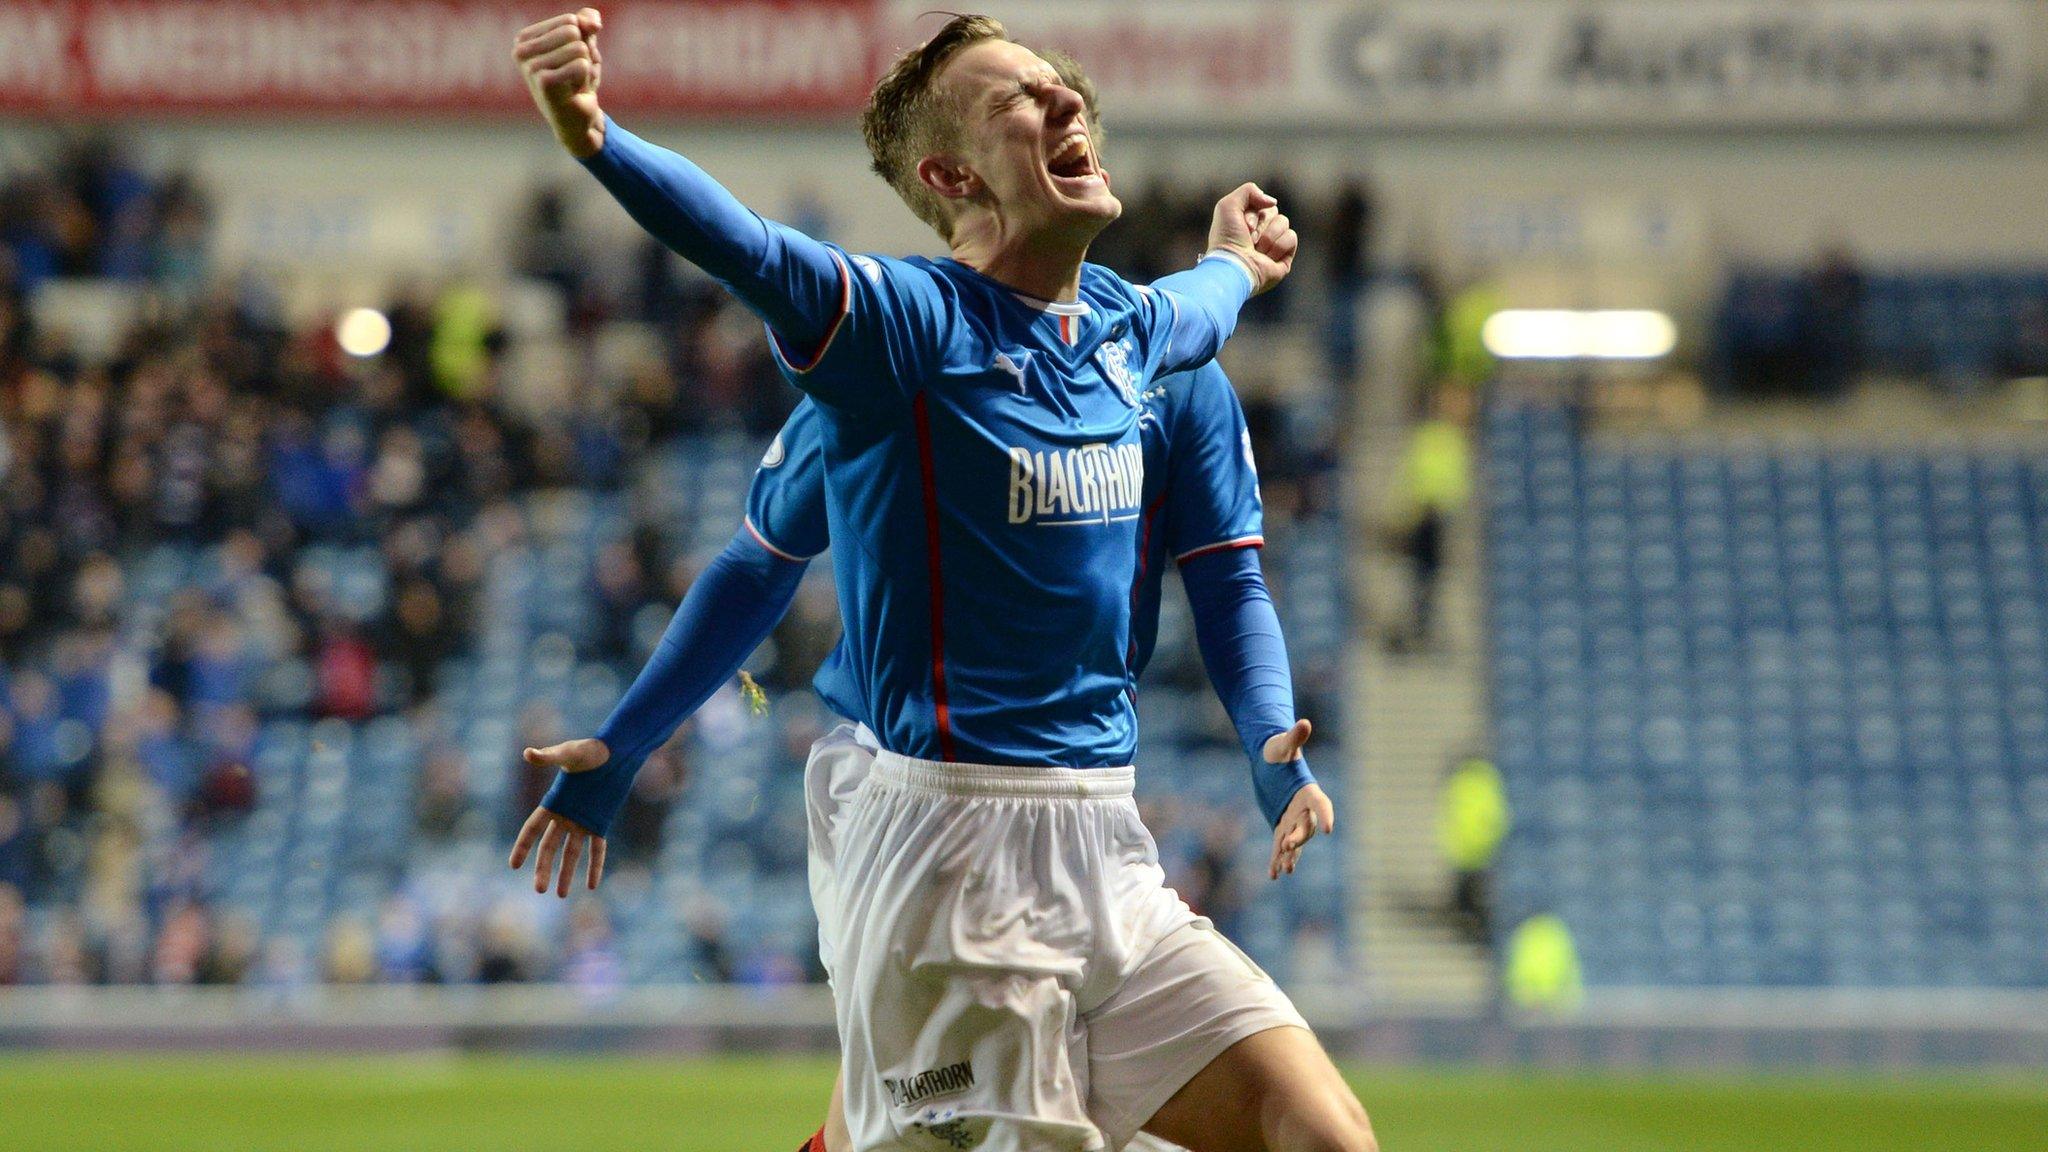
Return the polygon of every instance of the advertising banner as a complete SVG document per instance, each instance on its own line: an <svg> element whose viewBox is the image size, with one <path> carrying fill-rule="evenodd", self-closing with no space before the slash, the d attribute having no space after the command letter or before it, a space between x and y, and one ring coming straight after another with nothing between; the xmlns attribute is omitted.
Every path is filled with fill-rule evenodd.
<svg viewBox="0 0 2048 1152"><path fill-rule="evenodd" d="M2030 47L2038 14L2016 0L1235 0L1015 0L985 5L1021 39L1073 52L1096 79L1111 119L1129 126L1388 128L1452 126L1830 127L2009 123L2025 114L2031 85ZM129 114L367 113L400 116L522 112L527 105L508 56L515 29L559 5L507 0L0 0L0 113ZM927 0L615 0L605 5L606 96L638 116L846 116L858 110L881 64L939 24Z"/></svg>
<svg viewBox="0 0 2048 1152"><path fill-rule="evenodd" d="M1865 126L2010 122L2024 114L2032 81L2029 50L2037 14L2010 0L1521 0L1394 0L1387 2L1220 3L1207 0L1145 5L1032 0L1002 5L1003 18L1020 39L1066 48L1096 76L1110 115L1125 123L1380 126ZM910 20L920 5L898 1L898 18Z"/></svg>
<svg viewBox="0 0 2048 1152"><path fill-rule="evenodd" d="M50 3L0 0L0 112L265 114L282 113L470 114L526 112L531 108L509 54L517 29L567 4L406 0L84 0ZM615 0L602 4L607 29L601 40L607 98L640 113L704 115L841 113L859 106L873 78L876 6L868 0L721 3L710 0Z"/></svg>

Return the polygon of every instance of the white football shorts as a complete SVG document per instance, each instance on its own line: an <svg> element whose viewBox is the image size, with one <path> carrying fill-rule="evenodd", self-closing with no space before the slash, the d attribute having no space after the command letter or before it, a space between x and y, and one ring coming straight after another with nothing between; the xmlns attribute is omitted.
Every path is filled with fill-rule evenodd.
<svg viewBox="0 0 2048 1152"><path fill-rule="evenodd" d="M1270 977L1165 886L1156 847L1132 800L1133 769L1014 768L921 761L878 750L866 729L844 724L814 744L806 772L811 885L841 1036L846 1116L856 1152L1118 1152L1183 1084L1235 1042L1272 1027L1307 1025Z"/></svg>

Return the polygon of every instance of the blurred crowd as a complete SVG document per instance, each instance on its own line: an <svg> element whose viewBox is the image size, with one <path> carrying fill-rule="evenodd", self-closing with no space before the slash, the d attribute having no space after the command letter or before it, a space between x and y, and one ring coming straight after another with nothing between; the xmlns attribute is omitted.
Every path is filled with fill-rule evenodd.
<svg viewBox="0 0 2048 1152"><path fill-rule="evenodd" d="M344 356L327 326L292 329L263 283L204 280L205 197L184 178L148 179L105 140L89 139L47 169L14 176L0 190L0 768L0 980L286 980L305 969L343 980L401 967L442 978L491 980L537 975L513 929L485 918L428 947L398 944L409 915L394 908L374 926L340 926L326 958L263 952L245 925L211 908L201 880L209 827L252 809L260 782L252 768L264 718L408 716L428 749L419 801L423 832L452 831L460 816L462 764L433 730L437 670L473 639L484 560L522 531L512 501L544 488L617 486L623 462L652 442L736 414L751 427L772 427L792 401L765 364L710 334L723 319L708 288L628 302L667 317L668 369L636 380L616 404L575 397L565 418L538 422L498 401L504 337L479 291L410 292L391 302L389 349L370 361ZM139 314L105 362L87 362L63 324L39 325L29 301L47 279L77 275L131 282L141 290ZM600 557L599 587L620 616L676 599L690 572L670 567L665 541L643 537L628 554ZM163 545L203 555L203 571L142 597L134 584ZM365 544L382 553L380 578L353 585L326 558ZM607 932L580 919L562 965L602 969L602 961L572 959ZM32 942L25 927L28 903L59 909ZM543 210L524 261L545 262L548 240ZM707 387L676 389L681 374Z"/></svg>
<svg viewBox="0 0 2048 1152"><path fill-rule="evenodd" d="M72 141L48 165L0 174L0 258L6 269L0 280L24 292L54 277L103 277L126 281L146 281L172 292L190 292L202 285L208 272L207 244L210 215L208 200L187 173L153 180L130 161L112 136L88 133Z"/></svg>
<svg viewBox="0 0 2048 1152"><path fill-rule="evenodd" d="M520 500L552 490L617 491L652 450L677 437L727 430L765 436L798 399L775 375L756 323L658 246L640 247L626 289L595 281L560 191L540 190L516 230L514 268L560 289L573 363L595 363L595 335L613 320L635 321L656 335L658 351L610 388L579 381L543 414L505 399L511 344L489 292L459 283L401 289L385 307L391 338L380 356L347 356L328 325L294 326L262 279L213 275L207 263L208 197L186 176L149 176L109 139L86 136L45 166L0 181L0 982L305 985L317 981L617 983L622 965L607 904L583 900L559 918L503 903L438 908L401 887L372 917L331 922L319 946L261 934L207 882L210 837L256 808L265 782L258 765L270 720L399 718L419 750L415 835L427 845L467 835L498 839L546 787L542 773L524 773L505 813L469 811L468 764L435 701L443 668L478 642L481 586L490 558L521 543ZM693 555L649 517L590 560L601 623L587 653L630 673L694 574ZM1166 272L1200 249L1213 192L1152 187L1099 254L1139 279ZM1190 804L1158 817L1182 829L1170 860L1191 899L1226 923L1242 902L1228 865L1243 836L1235 815ZM139 306L105 358L81 354L80 335L30 306L39 286L75 276L132 284ZM629 869L659 852L664 822L691 775L681 740L650 762L615 833L614 859ZM747 951L723 908L707 901L686 916L692 972L700 978L779 981L820 976ZM832 599L812 595L778 634L770 688L800 693L837 631ZM518 717L519 744L561 738L561 718L537 705ZM1253 322L1275 322L1296 305L1286 290L1261 299ZM1350 220L1363 233L1371 209L1354 190ZM347 559L375 555L368 573Z"/></svg>

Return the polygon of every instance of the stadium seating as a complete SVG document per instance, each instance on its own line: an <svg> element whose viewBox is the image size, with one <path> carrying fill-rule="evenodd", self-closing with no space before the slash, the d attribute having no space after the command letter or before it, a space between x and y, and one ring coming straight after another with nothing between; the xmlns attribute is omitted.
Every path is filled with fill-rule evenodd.
<svg viewBox="0 0 2048 1152"><path fill-rule="evenodd" d="M1974 389L2001 372L2040 372L2048 338L2048 271L1971 269L1946 271L1893 271L1863 277L1859 329L1855 339L1863 369L1889 375L1940 381L1952 389ZM1729 274L1719 307L1716 340L1724 356L1784 354L1806 338L1808 283L1805 273L1780 269L1738 268Z"/></svg>
<svg viewBox="0 0 2048 1152"><path fill-rule="evenodd" d="M1718 442L1710 447L1588 437L1569 408L1497 401L1485 419L1492 696L1498 759L1516 816L1500 865L1502 923L1553 910L1576 935L1589 985L2041 986L2048 978L2048 618L2048 459L2009 451L1874 452L1779 444Z"/></svg>

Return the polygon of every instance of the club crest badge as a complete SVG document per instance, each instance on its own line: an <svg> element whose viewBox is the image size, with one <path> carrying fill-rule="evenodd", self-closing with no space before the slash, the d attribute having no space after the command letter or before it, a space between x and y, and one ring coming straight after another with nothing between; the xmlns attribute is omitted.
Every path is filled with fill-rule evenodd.
<svg viewBox="0 0 2048 1152"><path fill-rule="evenodd" d="M1103 375L1119 392L1126 403L1134 408L1139 406L1136 373L1131 364L1133 349L1128 338L1106 342L1100 346L1096 355L1098 365Z"/></svg>

